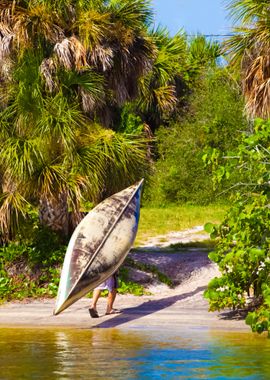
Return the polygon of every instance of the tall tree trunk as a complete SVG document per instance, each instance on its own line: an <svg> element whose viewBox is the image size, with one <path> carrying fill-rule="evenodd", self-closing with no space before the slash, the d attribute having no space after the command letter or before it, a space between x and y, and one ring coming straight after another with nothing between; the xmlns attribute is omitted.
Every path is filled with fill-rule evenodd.
<svg viewBox="0 0 270 380"><path fill-rule="evenodd" d="M69 217L67 199L67 195L64 193L60 193L59 195L53 198L44 196L40 199L39 212L40 223L45 226L49 227L54 231L58 233L63 237L67 237L69 232Z"/></svg>

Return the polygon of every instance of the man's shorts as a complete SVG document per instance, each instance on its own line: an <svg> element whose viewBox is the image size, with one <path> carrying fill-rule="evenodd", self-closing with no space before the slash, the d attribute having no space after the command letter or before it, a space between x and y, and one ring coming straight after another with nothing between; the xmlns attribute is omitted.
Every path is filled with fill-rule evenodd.
<svg viewBox="0 0 270 380"><path fill-rule="evenodd" d="M115 274L110 277L104 282L94 289L104 290L108 290L110 292L114 291L112 290L118 288L118 281L117 274L116 276Z"/></svg>

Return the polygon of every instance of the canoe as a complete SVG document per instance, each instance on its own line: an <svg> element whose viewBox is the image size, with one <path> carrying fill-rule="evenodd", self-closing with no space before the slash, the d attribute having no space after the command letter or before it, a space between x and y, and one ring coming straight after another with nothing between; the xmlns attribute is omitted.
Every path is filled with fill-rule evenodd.
<svg viewBox="0 0 270 380"><path fill-rule="evenodd" d="M75 230L69 242L63 265L54 312L54 315L57 315L103 282L113 274L122 264L133 244L135 239L138 227L140 212L140 203L143 180L119 192L104 200L88 213L78 225Z"/></svg>

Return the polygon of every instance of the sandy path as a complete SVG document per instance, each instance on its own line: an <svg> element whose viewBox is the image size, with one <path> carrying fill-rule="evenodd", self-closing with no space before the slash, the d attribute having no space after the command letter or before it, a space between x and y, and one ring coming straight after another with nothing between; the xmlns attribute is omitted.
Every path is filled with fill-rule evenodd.
<svg viewBox="0 0 270 380"><path fill-rule="evenodd" d="M50 327L101 328L124 328L141 329L162 328L170 326L174 328L213 329L249 331L249 327L245 325L245 321L229 318L229 313L208 313L208 302L203 298L203 293L210 279L218 275L218 268L209 261L206 250L193 250L170 253L162 251L158 243L158 237L139 251L131 252L131 259L157 266L162 272L171 276L176 286L172 289L152 279L146 286L152 294L140 297L129 295L118 295L115 306L122 309L122 313L118 315L103 316L107 299L99 299L99 309L100 319L90 319L88 312L90 300L86 298L80 300L58 316L53 316L54 300L41 300L6 303L0 307L0 327L15 326ZM194 229L179 233L178 239L175 232L173 242L183 241L183 233L190 241L198 238L198 228L194 233ZM166 243L160 243L163 247L171 243L169 238ZM203 234L199 239L204 239Z"/></svg>

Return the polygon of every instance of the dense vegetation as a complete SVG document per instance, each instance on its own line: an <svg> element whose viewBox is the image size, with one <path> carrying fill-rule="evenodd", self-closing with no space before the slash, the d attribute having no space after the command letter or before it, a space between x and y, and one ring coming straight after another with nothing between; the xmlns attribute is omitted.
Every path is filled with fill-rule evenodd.
<svg viewBox="0 0 270 380"><path fill-rule="evenodd" d="M269 219L270 215L269 204L270 194L269 185L270 181L269 164L270 131L268 122L258 120L253 131L243 135L240 143L235 152L229 152L223 167L221 157L217 169L217 181L221 182L224 177L229 176L237 169L238 174L237 191L233 198L233 205L229 210L223 221L220 225L207 224L206 229L217 241L217 248L210 254L210 258L217 263L221 271L222 276L211 281L205 294L210 303L210 310L219 310L226 307L250 311L246 320L253 330L260 333L267 330L270 336L270 280L269 276L270 266L269 246L270 240L270 228Z"/></svg>
<svg viewBox="0 0 270 380"><path fill-rule="evenodd" d="M269 153L270 142L269 107L269 79L270 75L269 66L269 5L267 1L235 0L230 3L231 12L240 25L235 31L235 35L227 42L226 47L229 51L231 63L241 75L246 103L245 109L250 119L249 128L240 135L236 149L229 150L225 155L218 151L209 152L206 160L214 166L215 172L214 179L215 183L223 183L224 178L235 177L232 186L236 191L232 200L232 205L221 225L217 226L209 224L205 226L213 237L218 239L217 249L209 256L220 268L222 276L211 281L205 294L209 301L211 310L222 309L227 307L248 312L246 321L255 332L261 333L266 331L270 337L270 263L269 245L270 239L269 212ZM264 120L256 119L261 116Z"/></svg>
<svg viewBox="0 0 270 380"><path fill-rule="evenodd" d="M231 37L222 46L199 35L190 39L182 32L171 37L165 28L153 29L153 11L148 0L17 0L0 2L0 284L0 297L8 299L35 296L55 296L59 279L59 272L69 237L84 212L106 197L144 176L147 180L142 204L152 211L162 207L199 207L214 202L232 204L221 225L206 224L206 228L217 241L217 248L209 257L219 265L222 275L210 283L206 294L212 310L226 308L250 310L247 321L255 332L270 331L269 228L269 114L270 110L269 77L269 1L235 0L229 1L229 9L238 26ZM139 295L143 290L129 283L126 268L122 272L122 291L132 290ZM163 215L171 215L169 208Z"/></svg>
<svg viewBox="0 0 270 380"><path fill-rule="evenodd" d="M152 183L149 189L149 197L154 204L165 205L169 203L178 203L205 204L215 201L226 202L226 196L219 196L222 190L220 187L212 188L211 167L206 165L204 161L209 150L213 151L225 152L229 149L233 149L237 142L240 132L247 129L247 123L242 112L243 101L237 83L229 77L229 72L224 68L212 66L209 70L204 70L193 85L193 91L189 98L188 110L179 116L167 127L160 127L156 134L158 153L154 174L151 179Z"/></svg>

